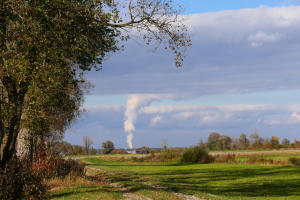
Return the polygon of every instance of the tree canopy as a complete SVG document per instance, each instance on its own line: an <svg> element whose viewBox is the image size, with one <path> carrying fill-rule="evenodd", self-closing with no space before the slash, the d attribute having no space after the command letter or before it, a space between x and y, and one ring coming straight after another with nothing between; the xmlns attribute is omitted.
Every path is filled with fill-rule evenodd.
<svg viewBox="0 0 300 200"><path fill-rule="evenodd" d="M102 152L103 154L107 154L111 153L114 149L114 145L112 141L106 140L108 141L103 142L102 145Z"/></svg>
<svg viewBox="0 0 300 200"><path fill-rule="evenodd" d="M103 60L108 53L120 50L119 41L128 39L133 30L141 33L147 45L154 42L174 52L176 66L181 66L186 49L191 44L185 26L181 23L176 9L172 0L127 0L120 2L112 0L47 0L43 1L35 0L0 0L0 164L2 169L15 153L15 147L20 129L25 128L35 135L46 135L52 132L64 130L79 114L83 98L83 92L85 79L84 72L93 69L101 69Z"/></svg>

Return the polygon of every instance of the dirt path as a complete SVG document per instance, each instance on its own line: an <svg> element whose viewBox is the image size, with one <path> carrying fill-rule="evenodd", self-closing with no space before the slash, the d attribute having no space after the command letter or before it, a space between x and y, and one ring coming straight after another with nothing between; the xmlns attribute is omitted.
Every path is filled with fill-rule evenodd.
<svg viewBox="0 0 300 200"><path fill-rule="evenodd" d="M152 200L151 198L143 196L138 195L133 193L127 188L118 183L114 183L110 182L109 185L115 189L122 192L125 199L126 200ZM180 193L173 192L171 191L167 191L179 197L180 199L185 200L204 200L192 195L188 195ZM107 174L108 172L105 171L100 169L87 166L86 169L86 175L89 176L94 175L96 171ZM164 187L163 189L162 187L157 185L153 185L149 183L145 182L139 182L142 184L146 186L161 190L162 191L164 191ZM134 181L136 180L131 180Z"/></svg>

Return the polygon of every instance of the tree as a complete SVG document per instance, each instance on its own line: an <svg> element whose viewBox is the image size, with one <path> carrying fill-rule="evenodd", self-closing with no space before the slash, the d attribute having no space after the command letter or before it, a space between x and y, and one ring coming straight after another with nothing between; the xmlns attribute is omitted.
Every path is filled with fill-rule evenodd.
<svg viewBox="0 0 300 200"><path fill-rule="evenodd" d="M250 145L251 145L255 148L261 148L263 144L263 142L262 137L261 139L256 129L254 132L254 134L253 132L250 136Z"/></svg>
<svg viewBox="0 0 300 200"><path fill-rule="evenodd" d="M239 139L234 137L231 138L231 143L230 148L231 150L235 150L239 148Z"/></svg>
<svg viewBox="0 0 300 200"><path fill-rule="evenodd" d="M107 154L111 153L114 149L114 144L110 141L109 140L102 143L102 152L103 154Z"/></svg>
<svg viewBox="0 0 300 200"><path fill-rule="evenodd" d="M91 155L96 155L97 153L97 149L92 148L90 152Z"/></svg>
<svg viewBox="0 0 300 200"><path fill-rule="evenodd" d="M202 137L199 142L199 145L197 145L203 149L206 149L207 148L205 142L204 144Z"/></svg>
<svg viewBox="0 0 300 200"><path fill-rule="evenodd" d="M74 148L74 154L77 155L81 155L83 151L83 150L82 146L75 145Z"/></svg>
<svg viewBox="0 0 300 200"><path fill-rule="evenodd" d="M295 138L293 143L290 145L294 148L300 148L300 141L299 141Z"/></svg>
<svg viewBox="0 0 300 200"><path fill-rule="evenodd" d="M90 137L86 136L85 136L83 138L84 149L87 155L89 154L91 146L93 143L92 139Z"/></svg>
<svg viewBox="0 0 300 200"><path fill-rule="evenodd" d="M290 144L290 140L286 138L284 138L281 143L281 145L287 148L287 146L288 148Z"/></svg>
<svg viewBox="0 0 300 200"><path fill-rule="evenodd" d="M241 134L239 140L239 149L240 149L244 150L248 148L249 144L249 140L248 140L246 135L245 134Z"/></svg>
<svg viewBox="0 0 300 200"><path fill-rule="evenodd" d="M161 143L162 141L162 146L163 150L167 150L168 146L168 140L166 139L162 139Z"/></svg>
<svg viewBox="0 0 300 200"><path fill-rule="evenodd" d="M271 146L269 139L268 140L267 138L263 140L263 147L266 149L271 149L272 148L272 144Z"/></svg>
<svg viewBox="0 0 300 200"><path fill-rule="evenodd" d="M178 18L178 9L174 8L172 0L129 0L120 5L111 0L93 0L89 1L71 0L61 1L57 0L41 1L19 0L1 0L0 5L0 154L0 163L2 170L15 153L17 139L21 129L28 129L27 133L31 132L34 137L52 134L52 129L57 130L55 124L61 124L60 131L71 123L76 117L82 101L82 84L84 80L84 72L93 69L101 69L103 59L109 53L120 49L118 41L130 38L127 33L135 29L142 34L146 44L157 43L174 52L176 66L180 66L185 55L186 49L191 43L185 27ZM123 12L124 5L128 8L127 12Z"/></svg>
<svg viewBox="0 0 300 200"><path fill-rule="evenodd" d="M272 136L270 141L272 149L273 148L280 148L280 139L276 136Z"/></svg>
<svg viewBox="0 0 300 200"><path fill-rule="evenodd" d="M56 148L56 152L59 154L68 155L72 155L74 151L73 147L70 143L63 141L64 142L59 142L56 146L55 144Z"/></svg>
<svg viewBox="0 0 300 200"><path fill-rule="evenodd" d="M220 136L221 135L215 132L213 132L209 135L207 144L209 149L212 150L218 149L217 148L217 142Z"/></svg>
<svg viewBox="0 0 300 200"><path fill-rule="evenodd" d="M231 146L231 138L227 136L223 135L219 137L218 138L216 145L216 149L219 150L229 150Z"/></svg>

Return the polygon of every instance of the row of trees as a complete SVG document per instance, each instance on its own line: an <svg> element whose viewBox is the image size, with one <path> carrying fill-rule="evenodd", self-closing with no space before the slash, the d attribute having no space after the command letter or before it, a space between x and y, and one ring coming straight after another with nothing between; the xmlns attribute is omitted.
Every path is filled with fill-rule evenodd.
<svg viewBox="0 0 300 200"><path fill-rule="evenodd" d="M207 142L204 143L202 139L200 141L200 146L212 150L236 150L257 149L269 149L292 148L300 148L300 142L295 139L292 143L289 139L285 138L280 141L280 138L276 136L273 136L269 138L264 138L260 137L256 130L254 133L252 133L248 138L246 134L241 134L239 138L231 137L214 132L209 135Z"/></svg>
<svg viewBox="0 0 300 200"><path fill-rule="evenodd" d="M103 154L108 154L112 152L115 149L114 146L113 142L112 142L108 140L102 143L102 148L100 149L96 149L92 147L93 142L91 138L87 136L84 136L83 139L83 146L79 145L73 145L65 141L55 143L51 148L55 154L70 155L93 155L102 153Z"/></svg>

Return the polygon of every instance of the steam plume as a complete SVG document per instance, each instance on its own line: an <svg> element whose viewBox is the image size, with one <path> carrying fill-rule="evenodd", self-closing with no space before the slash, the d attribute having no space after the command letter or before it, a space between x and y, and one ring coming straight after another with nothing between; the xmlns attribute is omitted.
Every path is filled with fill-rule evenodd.
<svg viewBox="0 0 300 200"><path fill-rule="evenodd" d="M135 130L135 123L137 119L138 113L139 110L144 107L150 105L153 101L158 100L162 99L161 98L167 97L170 95L149 94L131 94L127 96L127 104L125 114L124 129L127 134L127 143L130 149L134 148L132 144L133 134Z"/></svg>

